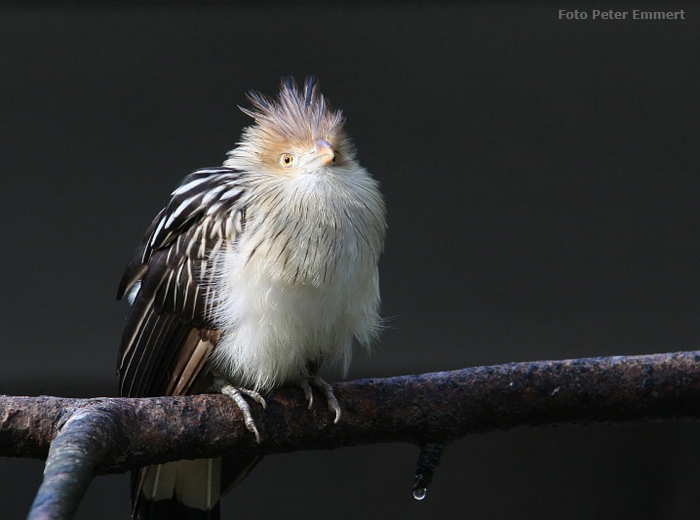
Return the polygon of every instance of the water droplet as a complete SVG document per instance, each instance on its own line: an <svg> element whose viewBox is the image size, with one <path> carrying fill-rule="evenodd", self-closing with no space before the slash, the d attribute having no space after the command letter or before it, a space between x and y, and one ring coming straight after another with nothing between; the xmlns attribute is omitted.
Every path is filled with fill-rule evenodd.
<svg viewBox="0 0 700 520"><path fill-rule="evenodd" d="M419 501L424 500L427 494L427 489L423 487L418 487L413 490L413 498Z"/></svg>

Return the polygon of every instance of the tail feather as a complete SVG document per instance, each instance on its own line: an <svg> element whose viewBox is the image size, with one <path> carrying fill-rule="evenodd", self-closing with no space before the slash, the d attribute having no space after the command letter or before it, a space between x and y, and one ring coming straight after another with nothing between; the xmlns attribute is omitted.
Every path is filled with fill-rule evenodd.
<svg viewBox="0 0 700 520"><path fill-rule="evenodd" d="M221 464L222 460L220 457L215 459L181 460L177 462L178 466L177 476L175 484L175 496L179 502L189 507L209 511L219 502L221 486Z"/></svg>
<svg viewBox="0 0 700 520"><path fill-rule="evenodd" d="M134 479L132 516L136 520L163 520L167 519L186 520L218 520L221 483L221 458L211 459L183 460L143 468Z"/></svg>

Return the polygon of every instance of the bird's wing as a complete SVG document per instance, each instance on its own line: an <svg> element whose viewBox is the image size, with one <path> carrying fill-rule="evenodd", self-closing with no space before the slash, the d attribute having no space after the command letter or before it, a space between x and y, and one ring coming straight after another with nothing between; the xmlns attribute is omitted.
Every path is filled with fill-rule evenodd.
<svg viewBox="0 0 700 520"><path fill-rule="evenodd" d="M215 278L222 251L232 246L244 225L245 212L241 200L245 190L240 184L241 173L234 169L222 167L195 171L186 177L174 191L168 205L156 216L128 264L118 290L117 299L127 296L132 306L124 328L118 362L118 373L120 377L120 395L134 397L166 395L181 395L204 390L207 370L203 370L207 358L216 345L219 336L212 319L212 312L217 300ZM177 463L144 468L132 474L132 499L135 517L151 515L155 502L151 501L163 487L170 497L174 492L174 481L168 484L151 483L148 494L139 492L147 482L149 472L174 474Z"/></svg>
<svg viewBox="0 0 700 520"><path fill-rule="evenodd" d="M221 252L232 244L244 224L244 212L240 201L245 189L240 184L240 171L224 167L198 170L188 175L174 191L168 204L155 218L129 262L119 287L117 299L127 295L132 305L123 333L118 363L118 373L120 377L120 395L134 397L187 394L195 383L207 357L219 339L212 320L212 311L216 301L214 280Z"/></svg>

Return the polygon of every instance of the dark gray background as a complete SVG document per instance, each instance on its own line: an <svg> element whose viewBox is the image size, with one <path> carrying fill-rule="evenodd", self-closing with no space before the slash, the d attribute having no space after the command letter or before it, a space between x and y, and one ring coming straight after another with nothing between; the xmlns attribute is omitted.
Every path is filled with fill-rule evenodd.
<svg viewBox="0 0 700 520"><path fill-rule="evenodd" d="M344 110L362 162L381 182L389 208L390 234L381 270L385 314L390 326L372 359L357 358L349 377L398 375L506 362L695 349L700 336L699 22L700 10L680 2L666 3L663 10L685 9L687 21L559 21L559 8L611 8L607 5L541 3L410 6L331 5L220 7L3 8L0 12L0 152L2 332L0 394L115 395L115 356L126 307L113 299L123 267L143 231L181 177L197 167L219 165L249 120L236 108L249 88L273 94L282 75L316 73L329 100ZM449 447L425 502L417 503L409 495L417 449L401 444L269 457L224 502L225 518L252 518L692 518L700 512L700 424L668 423L525 430L471 437ZM1 459L0 498L4 518L23 518L41 477L41 461ZM98 477L77 518L127 518L127 476ZM662 8L642 2L616 5L619 10Z"/></svg>

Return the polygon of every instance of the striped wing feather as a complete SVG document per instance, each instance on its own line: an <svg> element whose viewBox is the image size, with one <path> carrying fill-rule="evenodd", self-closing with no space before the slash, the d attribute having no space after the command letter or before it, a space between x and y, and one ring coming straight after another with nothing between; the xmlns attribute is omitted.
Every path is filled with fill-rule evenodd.
<svg viewBox="0 0 700 520"><path fill-rule="evenodd" d="M216 345L217 334L211 320L213 296L211 282L216 272L218 252L235 238L236 231L232 225L232 212L240 211L236 204L239 197L229 195L222 203L217 196L243 193L236 185L237 171L226 168L198 170L186 177L175 191L169 203L156 217L130 260L119 287L118 298L123 298L130 290L138 290L122 336L118 368L120 379L120 395L134 397L185 394L192 388L208 354Z"/></svg>
<svg viewBox="0 0 700 520"><path fill-rule="evenodd" d="M218 253L235 239L243 224L239 200L243 190L237 183L239 172L229 168L215 168L195 171L183 179L166 207L156 216L130 260L120 283L117 299L133 294L133 302L123 333L118 363L121 396L135 397L181 395L205 390L207 385L206 360L216 345L219 336L211 320L214 299L212 281L216 271ZM152 509L153 502L142 503L140 490L149 469L145 468L132 474L132 494L135 514L140 517L144 510Z"/></svg>

